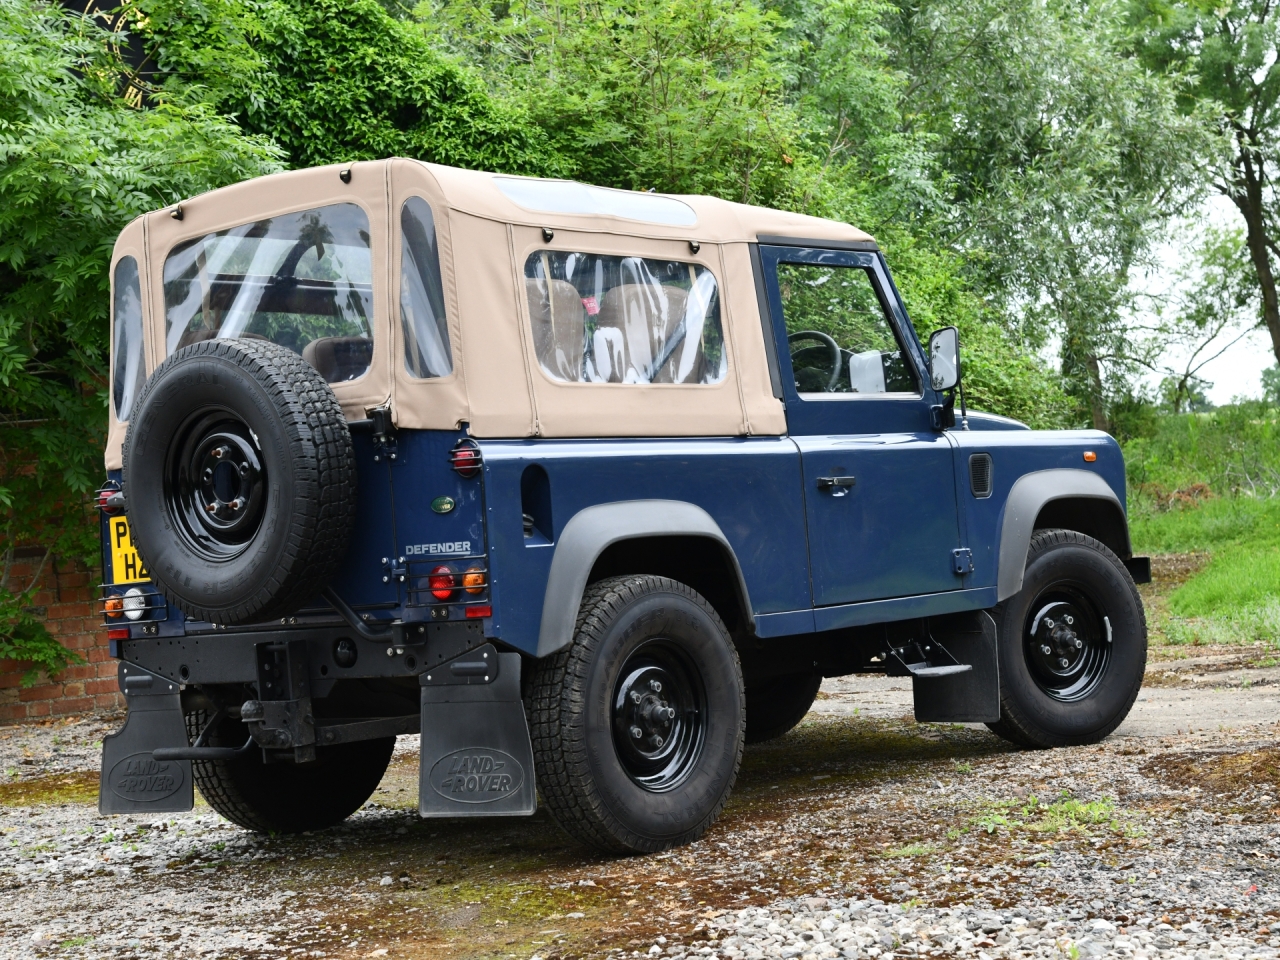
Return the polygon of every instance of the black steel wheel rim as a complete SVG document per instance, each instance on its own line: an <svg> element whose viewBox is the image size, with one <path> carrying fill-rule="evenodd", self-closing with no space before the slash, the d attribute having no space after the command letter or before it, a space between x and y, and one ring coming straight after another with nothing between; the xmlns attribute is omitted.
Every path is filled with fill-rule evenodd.
<svg viewBox="0 0 1280 960"><path fill-rule="evenodd" d="M708 720L706 691L696 666L674 643L663 638L653 638L646 641L630 654L623 666L614 689L612 726L616 751L622 767L633 782L650 792L659 793L673 789L683 782L696 766L704 745Z"/></svg>
<svg viewBox="0 0 1280 960"><path fill-rule="evenodd" d="M1056 700L1071 702L1086 698L1097 688L1110 663L1112 651L1110 624L1081 584L1067 581L1050 584L1038 594L1030 606L1024 630L1024 653L1032 678L1042 691Z"/></svg>
<svg viewBox="0 0 1280 960"><path fill-rule="evenodd" d="M209 560L229 560L241 555L260 529L267 500L267 473L254 432L236 413L221 407L207 408L190 416L176 433L167 451L164 479L164 502L176 529L188 547Z"/></svg>

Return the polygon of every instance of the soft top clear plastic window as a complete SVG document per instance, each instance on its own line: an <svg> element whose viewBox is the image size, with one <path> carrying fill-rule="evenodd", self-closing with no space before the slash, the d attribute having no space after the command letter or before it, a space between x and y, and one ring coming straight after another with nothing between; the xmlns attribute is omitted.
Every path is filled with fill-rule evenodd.
<svg viewBox="0 0 1280 960"><path fill-rule="evenodd" d="M571 181L561 181L494 177L495 183L509 200L532 211L577 215L608 215L636 221L675 226L692 226L698 221L695 211L683 202L672 198L621 190L602 188Z"/></svg>
<svg viewBox="0 0 1280 960"><path fill-rule="evenodd" d="M405 367L414 378L436 378L452 373L452 356L447 327L443 289L434 221L430 206L421 197L411 197L402 205L401 216L402 247L400 291L400 308L405 347Z"/></svg>
<svg viewBox="0 0 1280 960"><path fill-rule="evenodd" d="M113 311L114 337L114 371L112 392L117 420L123 422L128 419L133 403L144 385L146 377L143 349L143 324L140 282L137 262L133 256L124 256L117 262L114 273Z"/></svg>
<svg viewBox="0 0 1280 960"><path fill-rule="evenodd" d="M553 379L565 382L683 384L715 384L725 379L727 367L720 316L719 292L714 274L700 265L675 261L546 250L529 255L524 271L536 352L540 366Z"/></svg>
<svg viewBox="0 0 1280 960"><path fill-rule="evenodd" d="M373 310L372 266L369 220L358 204L341 203L252 222L185 242L173 248L165 262L163 276L166 314L166 351L170 354L184 346L207 339L243 337L267 339L296 351L332 383L357 379L369 369L373 351L371 321Z"/></svg>

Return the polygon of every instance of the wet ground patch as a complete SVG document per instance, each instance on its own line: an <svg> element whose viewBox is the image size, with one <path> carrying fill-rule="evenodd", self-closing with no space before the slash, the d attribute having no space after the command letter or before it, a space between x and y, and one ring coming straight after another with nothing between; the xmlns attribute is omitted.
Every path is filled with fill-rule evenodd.
<svg viewBox="0 0 1280 960"><path fill-rule="evenodd" d="M97 771L75 771L40 777L33 777L0 784L0 806L32 806L68 803L97 803L99 788L99 775Z"/></svg>

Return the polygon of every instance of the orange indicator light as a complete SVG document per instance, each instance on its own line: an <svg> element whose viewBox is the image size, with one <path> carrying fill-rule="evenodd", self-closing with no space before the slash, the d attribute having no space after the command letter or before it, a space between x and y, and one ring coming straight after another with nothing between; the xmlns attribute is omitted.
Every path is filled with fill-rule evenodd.
<svg viewBox="0 0 1280 960"><path fill-rule="evenodd" d="M1091 463L1097 461L1097 456L1096 451L1084 451L1083 456L1084 461Z"/></svg>

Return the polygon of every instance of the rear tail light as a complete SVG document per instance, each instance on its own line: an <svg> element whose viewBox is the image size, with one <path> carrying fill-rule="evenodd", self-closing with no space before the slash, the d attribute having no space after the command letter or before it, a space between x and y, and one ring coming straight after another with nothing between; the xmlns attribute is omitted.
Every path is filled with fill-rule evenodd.
<svg viewBox="0 0 1280 960"><path fill-rule="evenodd" d="M440 601L446 601L452 596L456 588L456 576L452 568L446 565L440 565L433 569L428 578L428 587L433 596Z"/></svg>
<svg viewBox="0 0 1280 960"><path fill-rule="evenodd" d="M473 566L466 571L463 577L463 585L467 593L474 595L482 593L487 582L487 576L483 569Z"/></svg>
<svg viewBox="0 0 1280 960"><path fill-rule="evenodd" d="M124 613L124 601L122 597L118 596L110 596L105 599L103 603L103 609L106 616L112 618L118 618Z"/></svg>
<svg viewBox="0 0 1280 960"><path fill-rule="evenodd" d="M486 618L492 616L492 609L491 605L474 605L466 607L466 618Z"/></svg>
<svg viewBox="0 0 1280 960"><path fill-rule="evenodd" d="M474 440L468 439L462 439L450 450L450 460L452 468L462 477L469 478L476 476L480 470L482 461L480 451Z"/></svg>
<svg viewBox="0 0 1280 960"><path fill-rule="evenodd" d="M108 631L108 640L129 639L130 635L130 630L126 627L122 627L118 628L110 628Z"/></svg>
<svg viewBox="0 0 1280 960"><path fill-rule="evenodd" d="M134 587L125 592L121 602L123 615L133 622L142 618L148 606L147 598L141 589Z"/></svg>
<svg viewBox="0 0 1280 960"><path fill-rule="evenodd" d="M124 492L114 487L104 487L97 491L97 506L103 512L109 515L113 515L123 512L125 508Z"/></svg>

